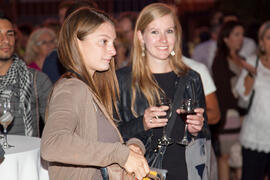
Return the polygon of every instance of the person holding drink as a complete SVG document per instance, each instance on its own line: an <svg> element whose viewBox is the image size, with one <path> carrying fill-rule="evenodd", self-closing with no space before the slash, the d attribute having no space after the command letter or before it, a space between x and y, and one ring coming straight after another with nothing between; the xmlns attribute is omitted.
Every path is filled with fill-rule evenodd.
<svg viewBox="0 0 270 180"><path fill-rule="evenodd" d="M4 106L0 108L0 120L4 125L3 133L5 134L22 135L27 136L40 137L42 126L42 122L45 118L45 109L48 95L50 92L52 84L46 74L27 67L23 59L20 59L15 52L16 43L15 38L16 36L13 21L2 12L0 10L0 85L0 103L2 98L5 101ZM8 148L7 142L4 146Z"/></svg>
<svg viewBox="0 0 270 180"><path fill-rule="evenodd" d="M89 8L81 8L76 10L68 16L64 22L59 35L59 52L61 63L64 65L68 72L63 75L61 79L56 82L49 101L47 118L41 142L41 155L45 160L49 161L49 175L51 180L91 179L96 180L100 180L106 176L113 180L124 179L124 180L136 178L140 180L148 174L149 168L146 160L143 155L143 144L137 139L130 139L125 145L116 125L117 121L112 118L113 109L116 109L116 101L118 88L114 68L114 62L113 57L116 53L114 46L114 41L116 37L115 28L112 21L105 13Z"/></svg>
<svg viewBox="0 0 270 180"><path fill-rule="evenodd" d="M146 156L151 167L164 169L168 170L167 180L173 180L178 179L185 180L208 179L209 172L210 144L210 138L205 110L205 100L202 83L199 74L189 68L182 62L181 41L181 27L177 17L171 9L167 5L160 3L154 3L145 7L140 13L136 23L132 53L132 66L117 70L117 74L120 90L120 100L118 104L119 112L122 120L118 126L125 140L134 137L138 137L144 142L147 148ZM196 114L187 116L187 135L188 143L184 145L180 140L183 138L185 131L185 123L179 116L183 102L190 99L198 105L193 109ZM155 153L164 152L163 158L155 159ZM170 99L170 103L159 106L164 99ZM155 160L151 161L153 156Z"/></svg>

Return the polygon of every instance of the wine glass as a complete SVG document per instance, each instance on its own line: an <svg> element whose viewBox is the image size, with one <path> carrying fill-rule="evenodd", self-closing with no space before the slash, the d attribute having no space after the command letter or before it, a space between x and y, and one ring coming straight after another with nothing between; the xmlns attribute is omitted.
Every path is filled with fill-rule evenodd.
<svg viewBox="0 0 270 180"><path fill-rule="evenodd" d="M184 134L183 138L177 142L175 143L186 146L190 143L189 142L187 136L187 132L188 124L186 123L187 119L187 116L190 115L194 115L197 113L193 110L195 109L197 105L196 101L195 101L192 99L187 99L183 101L180 107L180 117L184 122L185 125Z"/></svg>
<svg viewBox="0 0 270 180"><path fill-rule="evenodd" d="M11 113L10 101L6 98L1 98L0 101L0 123L3 127L4 131L3 129L4 139L3 144L3 148L6 149L13 147L15 146L13 146L8 144L7 139L7 128L11 123L13 120L13 115Z"/></svg>
<svg viewBox="0 0 270 180"><path fill-rule="evenodd" d="M166 116L164 117L159 117L162 118L167 118L169 120L170 116L171 118L172 110L172 103L171 99L167 97L161 96L158 103L156 105L157 107L164 106L168 106L169 108L170 109L166 110ZM171 138L169 138L166 132L166 128L167 126L168 125L164 126L162 131L163 135L162 135L161 139L158 140L158 144L160 145L167 146L173 143Z"/></svg>

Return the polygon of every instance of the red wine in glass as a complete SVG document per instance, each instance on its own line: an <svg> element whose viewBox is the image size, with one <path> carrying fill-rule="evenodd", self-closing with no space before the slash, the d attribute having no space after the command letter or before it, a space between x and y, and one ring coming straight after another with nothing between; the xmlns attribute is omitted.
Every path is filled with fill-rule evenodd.
<svg viewBox="0 0 270 180"><path fill-rule="evenodd" d="M184 121L185 125L184 134L183 138L179 141L176 143L182 145L187 146L189 143L187 136L187 131L188 125L186 121L187 121L187 116L190 115L196 115L196 112L194 112L194 108L195 109L197 105L196 101L195 101L192 99L187 99L186 101L185 99L181 105L180 110L180 118Z"/></svg>
<svg viewBox="0 0 270 180"><path fill-rule="evenodd" d="M186 123L187 120L187 116L190 115L195 115L197 114L193 111L189 111L191 112L184 112L180 114L180 118Z"/></svg>

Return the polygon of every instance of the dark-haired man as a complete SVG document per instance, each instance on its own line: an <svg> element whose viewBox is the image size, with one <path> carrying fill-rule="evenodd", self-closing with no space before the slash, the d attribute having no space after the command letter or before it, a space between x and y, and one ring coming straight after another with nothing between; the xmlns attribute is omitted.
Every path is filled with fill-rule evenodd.
<svg viewBox="0 0 270 180"><path fill-rule="evenodd" d="M47 76L44 73L36 71L37 70L27 68L25 62L18 57L14 52L15 46L15 31L11 20L2 13L0 13L0 97L5 99L11 103L12 114L14 118L12 124L8 127L9 134L13 134L31 136L40 136L39 117L41 116L44 120L45 113L45 109L48 95L50 91L51 87L51 83Z"/></svg>

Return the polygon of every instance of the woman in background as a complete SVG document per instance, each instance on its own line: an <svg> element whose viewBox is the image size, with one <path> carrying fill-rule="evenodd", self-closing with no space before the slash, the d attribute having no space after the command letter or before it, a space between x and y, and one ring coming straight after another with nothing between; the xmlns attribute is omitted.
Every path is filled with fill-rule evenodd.
<svg viewBox="0 0 270 180"><path fill-rule="evenodd" d="M112 117L113 109L116 109L116 103L118 88L114 68L114 62L113 57L116 53L114 46L114 41L116 37L115 29L112 21L106 14L89 8L80 8L69 15L64 22L61 29L59 37L59 54L61 62L68 71L56 84L54 88L49 102L48 111L48 116L42 137L41 148L41 156L46 160L50 162L49 169L49 175L51 180L90 179L97 180L101 180L104 175L108 175L111 180L134 178L133 176L140 180L148 174L149 168L147 163L143 155L143 144L137 139L130 140L127 145L123 144L123 140ZM125 169L129 174L125 173Z"/></svg>
<svg viewBox="0 0 270 180"><path fill-rule="evenodd" d="M239 51L242 47L244 34L244 28L243 24L237 21L229 21L222 26L218 36L217 45L217 49L213 64L212 66L213 78L217 88L216 92L218 100L220 107L221 117L220 121L217 126L213 126L213 137L216 141L220 141L220 152L218 152L219 172L219 180L229 180L230 169L228 162L230 156L229 155L232 145L238 141L241 124L240 117L240 113L238 103L238 95L236 91L235 86L240 74L242 69L246 69L253 70L252 66L248 65L243 57L239 56ZM238 174L241 174L241 163L233 166L237 168Z"/></svg>
<svg viewBox="0 0 270 180"><path fill-rule="evenodd" d="M29 67L36 69L40 71L41 71L44 62L47 55L55 48L56 48L56 36L55 32L51 29L47 28L39 28L34 31L31 34L28 40L24 57L24 59Z"/></svg>
<svg viewBox="0 0 270 180"><path fill-rule="evenodd" d="M243 164L242 173L242 180L254 180L252 179L263 180L266 173L270 178L270 145L269 141L270 135L270 124L269 120L270 114L269 108L270 104L270 83L269 85L270 79L270 21L266 22L260 27L258 35L259 45L259 55L251 57L247 59L247 63L248 63L254 67L256 67L256 74L249 73L246 69L243 70L240 76L236 87L240 96L247 101L251 99L252 94L254 93L253 97L251 101L251 105L248 114L244 118L244 119L240 135L240 140L242 147Z"/></svg>

